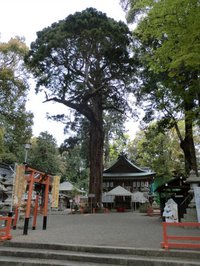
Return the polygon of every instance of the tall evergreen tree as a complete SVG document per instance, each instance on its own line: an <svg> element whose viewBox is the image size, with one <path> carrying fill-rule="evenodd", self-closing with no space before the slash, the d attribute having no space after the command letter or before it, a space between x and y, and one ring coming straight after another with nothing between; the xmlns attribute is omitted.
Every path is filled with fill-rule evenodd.
<svg viewBox="0 0 200 266"><path fill-rule="evenodd" d="M90 142L89 146L90 170L90 174L89 193L95 194L95 201L101 204L102 186L103 154L104 133L103 114L104 110L124 113L127 108L127 96L130 89L130 76L133 75L133 59L129 51L129 47L132 41L130 32L127 26L122 22L117 22L104 14L92 8L81 11L67 17L66 19L53 24L49 27L38 32L36 41L31 44L31 49L29 55L28 62L33 71L37 81L37 88L45 91L47 97L46 101L54 101L62 104L75 110L85 117L89 120L90 130Z"/></svg>

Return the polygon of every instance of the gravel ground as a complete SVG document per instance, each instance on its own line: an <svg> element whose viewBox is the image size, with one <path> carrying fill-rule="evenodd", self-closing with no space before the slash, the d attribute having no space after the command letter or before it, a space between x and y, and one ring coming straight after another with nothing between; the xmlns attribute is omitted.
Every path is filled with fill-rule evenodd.
<svg viewBox="0 0 200 266"><path fill-rule="evenodd" d="M46 230L42 230L42 221L43 217L39 215L37 222L36 230L31 230L31 219L29 222L29 229L27 235L23 235L23 227L10 231L14 239L10 241L16 241L33 242L69 244L86 245L111 246L122 247L147 248L156 248L160 249L160 243L163 239L162 226L161 218L157 216L151 217L141 213L136 212L112 213L80 214L71 214L68 212L60 214L49 214L48 217ZM189 230L195 234L199 234L199 229ZM181 235L183 231L188 229L182 229L177 228L176 231L179 231Z"/></svg>

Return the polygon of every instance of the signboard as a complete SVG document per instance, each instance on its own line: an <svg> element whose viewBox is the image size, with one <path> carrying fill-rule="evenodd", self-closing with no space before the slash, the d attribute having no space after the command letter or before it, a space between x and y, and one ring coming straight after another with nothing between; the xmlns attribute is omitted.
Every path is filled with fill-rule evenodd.
<svg viewBox="0 0 200 266"><path fill-rule="evenodd" d="M200 224L200 187L194 187L194 192L196 207L198 221Z"/></svg>
<svg viewBox="0 0 200 266"><path fill-rule="evenodd" d="M95 196L95 194L89 194L88 197L90 198L94 198Z"/></svg>
<svg viewBox="0 0 200 266"><path fill-rule="evenodd" d="M25 192L27 183L25 177L25 166L23 165L17 165L14 179L13 188L13 205L16 206L20 207L21 205L22 196Z"/></svg>
<svg viewBox="0 0 200 266"><path fill-rule="evenodd" d="M60 180L60 176L55 176L53 177L52 192L52 202L51 207L54 208L58 208L59 198L59 192Z"/></svg>

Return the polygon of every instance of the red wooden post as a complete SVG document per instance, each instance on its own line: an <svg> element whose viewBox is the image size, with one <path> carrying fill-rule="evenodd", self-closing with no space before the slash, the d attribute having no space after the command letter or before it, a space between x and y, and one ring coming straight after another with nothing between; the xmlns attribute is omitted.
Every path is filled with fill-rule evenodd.
<svg viewBox="0 0 200 266"><path fill-rule="evenodd" d="M163 222L163 236L164 244L164 248L167 249L169 248L168 244L167 233L167 223L165 222Z"/></svg>
<svg viewBox="0 0 200 266"><path fill-rule="evenodd" d="M7 217L6 228L6 236L7 240L13 239L12 238L12 237L10 233L12 221L12 217Z"/></svg>
<svg viewBox="0 0 200 266"><path fill-rule="evenodd" d="M37 194L36 197L35 201L34 212L33 221L32 230L35 230L36 229L36 225L38 210L38 206L39 198L39 194Z"/></svg>
<svg viewBox="0 0 200 266"><path fill-rule="evenodd" d="M28 196L26 210L25 216L24 229L23 234L26 235L27 235L28 231L29 220L30 216L31 207L32 195L34 180L34 171L32 171L30 178L29 187Z"/></svg>

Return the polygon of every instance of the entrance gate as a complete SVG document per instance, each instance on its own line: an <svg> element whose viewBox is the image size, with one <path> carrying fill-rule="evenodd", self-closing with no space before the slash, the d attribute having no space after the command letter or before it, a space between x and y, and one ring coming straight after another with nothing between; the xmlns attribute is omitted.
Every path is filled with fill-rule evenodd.
<svg viewBox="0 0 200 266"><path fill-rule="evenodd" d="M30 216L31 208L32 197L32 193L34 189L34 185L37 184L36 186L38 186L41 190L43 186L44 188L43 203L43 230L46 230L47 224L48 201L49 190L50 184L50 175L32 168L27 165L26 164L25 171L25 177L27 181L28 189L28 197L27 202L25 215L24 226L23 234L26 235L28 234L28 229ZM33 221L33 230L34 228L35 230L38 207L38 202L39 196L37 192L35 203L34 210L33 216L34 214Z"/></svg>

